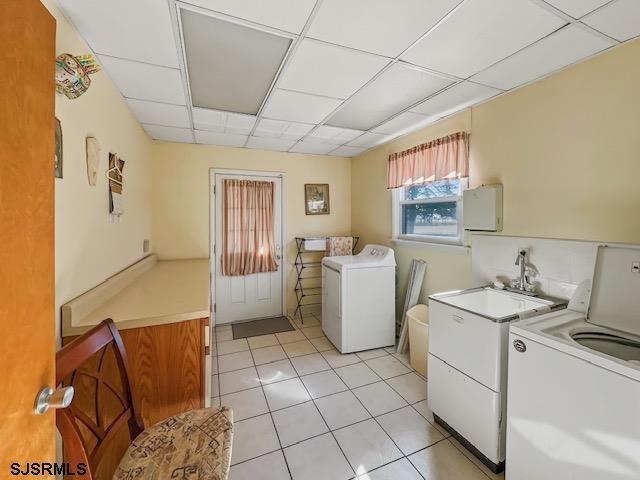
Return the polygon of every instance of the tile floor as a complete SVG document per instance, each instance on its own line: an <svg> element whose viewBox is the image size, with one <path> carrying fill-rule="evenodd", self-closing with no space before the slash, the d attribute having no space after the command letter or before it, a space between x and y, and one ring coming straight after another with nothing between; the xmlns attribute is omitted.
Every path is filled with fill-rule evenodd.
<svg viewBox="0 0 640 480"><path fill-rule="evenodd" d="M295 331L237 340L233 340L230 326L217 327L213 372L213 405L227 405L234 409L235 429L230 480L469 480L504 479L503 475L493 475L461 445L433 423L433 417L427 405L427 381L411 368L407 357L395 354L394 348L378 349L346 355L340 354L323 335L318 314L305 317L304 325L294 318Z"/></svg>

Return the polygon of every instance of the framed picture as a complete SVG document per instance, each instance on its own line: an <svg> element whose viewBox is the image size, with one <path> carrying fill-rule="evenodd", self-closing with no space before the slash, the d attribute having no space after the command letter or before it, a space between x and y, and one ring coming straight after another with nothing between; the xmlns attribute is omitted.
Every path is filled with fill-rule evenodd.
<svg viewBox="0 0 640 480"><path fill-rule="evenodd" d="M63 178L63 149L62 130L60 120L57 118L55 118L55 141L54 164L54 176L57 178Z"/></svg>
<svg viewBox="0 0 640 480"><path fill-rule="evenodd" d="M305 184L305 211L306 215L313 215L330 214L329 184Z"/></svg>

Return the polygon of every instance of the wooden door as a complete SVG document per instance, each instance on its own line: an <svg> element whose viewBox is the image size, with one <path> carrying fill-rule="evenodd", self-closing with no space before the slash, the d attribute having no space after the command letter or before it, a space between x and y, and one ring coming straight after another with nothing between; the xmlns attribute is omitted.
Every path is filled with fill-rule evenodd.
<svg viewBox="0 0 640 480"><path fill-rule="evenodd" d="M212 296L215 300L215 321L217 325L238 321L279 316L283 314L283 274L282 259L282 178L281 174L265 172L261 173L249 174L216 173L212 182L215 186L213 206L215 213L214 231L211 238L215 238L214 261L215 279ZM223 225L222 219L223 199L223 179L232 179L270 181L274 183L275 192L274 199L274 234L276 245L276 260L278 264L278 271L239 276L223 276L221 270L221 265Z"/></svg>
<svg viewBox="0 0 640 480"><path fill-rule="evenodd" d="M1 76L0 99L0 393L0 478L10 478L10 463L51 462L55 460L55 412L51 411L41 416L34 414L34 401L39 390L54 383L54 195L53 160L54 156L55 20L39 0L1 0L0 5L0 37L3 43L0 53Z"/></svg>

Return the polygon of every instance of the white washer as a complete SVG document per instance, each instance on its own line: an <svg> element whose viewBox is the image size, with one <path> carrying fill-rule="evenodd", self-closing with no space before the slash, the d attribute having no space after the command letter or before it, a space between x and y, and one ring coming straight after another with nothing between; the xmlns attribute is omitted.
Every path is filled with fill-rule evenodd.
<svg viewBox="0 0 640 480"><path fill-rule="evenodd" d="M551 478L567 480L631 480L640 478L640 313L640 248L612 246L600 246L598 252L592 289L583 288L584 298L574 298L566 310L511 324L509 356L506 467L506 480L537 480Z"/></svg>
<svg viewBox="0 0 640 480"><path fill-rule="evenodd" d="M340 352L347 353L395 345L395 259L393 250L385 246L371 244L366 246L358 255L348 256L325 257L322 262L322 328L327 337Z"/></svg>

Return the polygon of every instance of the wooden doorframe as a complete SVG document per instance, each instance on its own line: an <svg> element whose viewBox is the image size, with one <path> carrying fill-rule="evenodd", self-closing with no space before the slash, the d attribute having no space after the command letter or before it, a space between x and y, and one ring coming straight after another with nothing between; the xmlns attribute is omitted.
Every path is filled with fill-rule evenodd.
<svg viewBox="0 0 640 480"><path fill-rule="evenodd" d="M280 242L282 254L281 263L281 296L282 316L288 316L287 293L286 246L284 241L286 224L284 207L286 203L285 199L286 195L286 191L285 182L286 176L285 172L275 171L245 170L241 169L210 168L209 183L209 206L210 214L209 243L210 273L210 291L214 293L211 296L211 327L214 328L217 322L215 316L214 307L216 301L214 288L216 279L216 256L214 252L214 248L216 236L216 224L215 211L216 199L215 195L216 175L230 175L261 176L269 178L281 178L281 198L280 202L281 216Z"/></svg>

